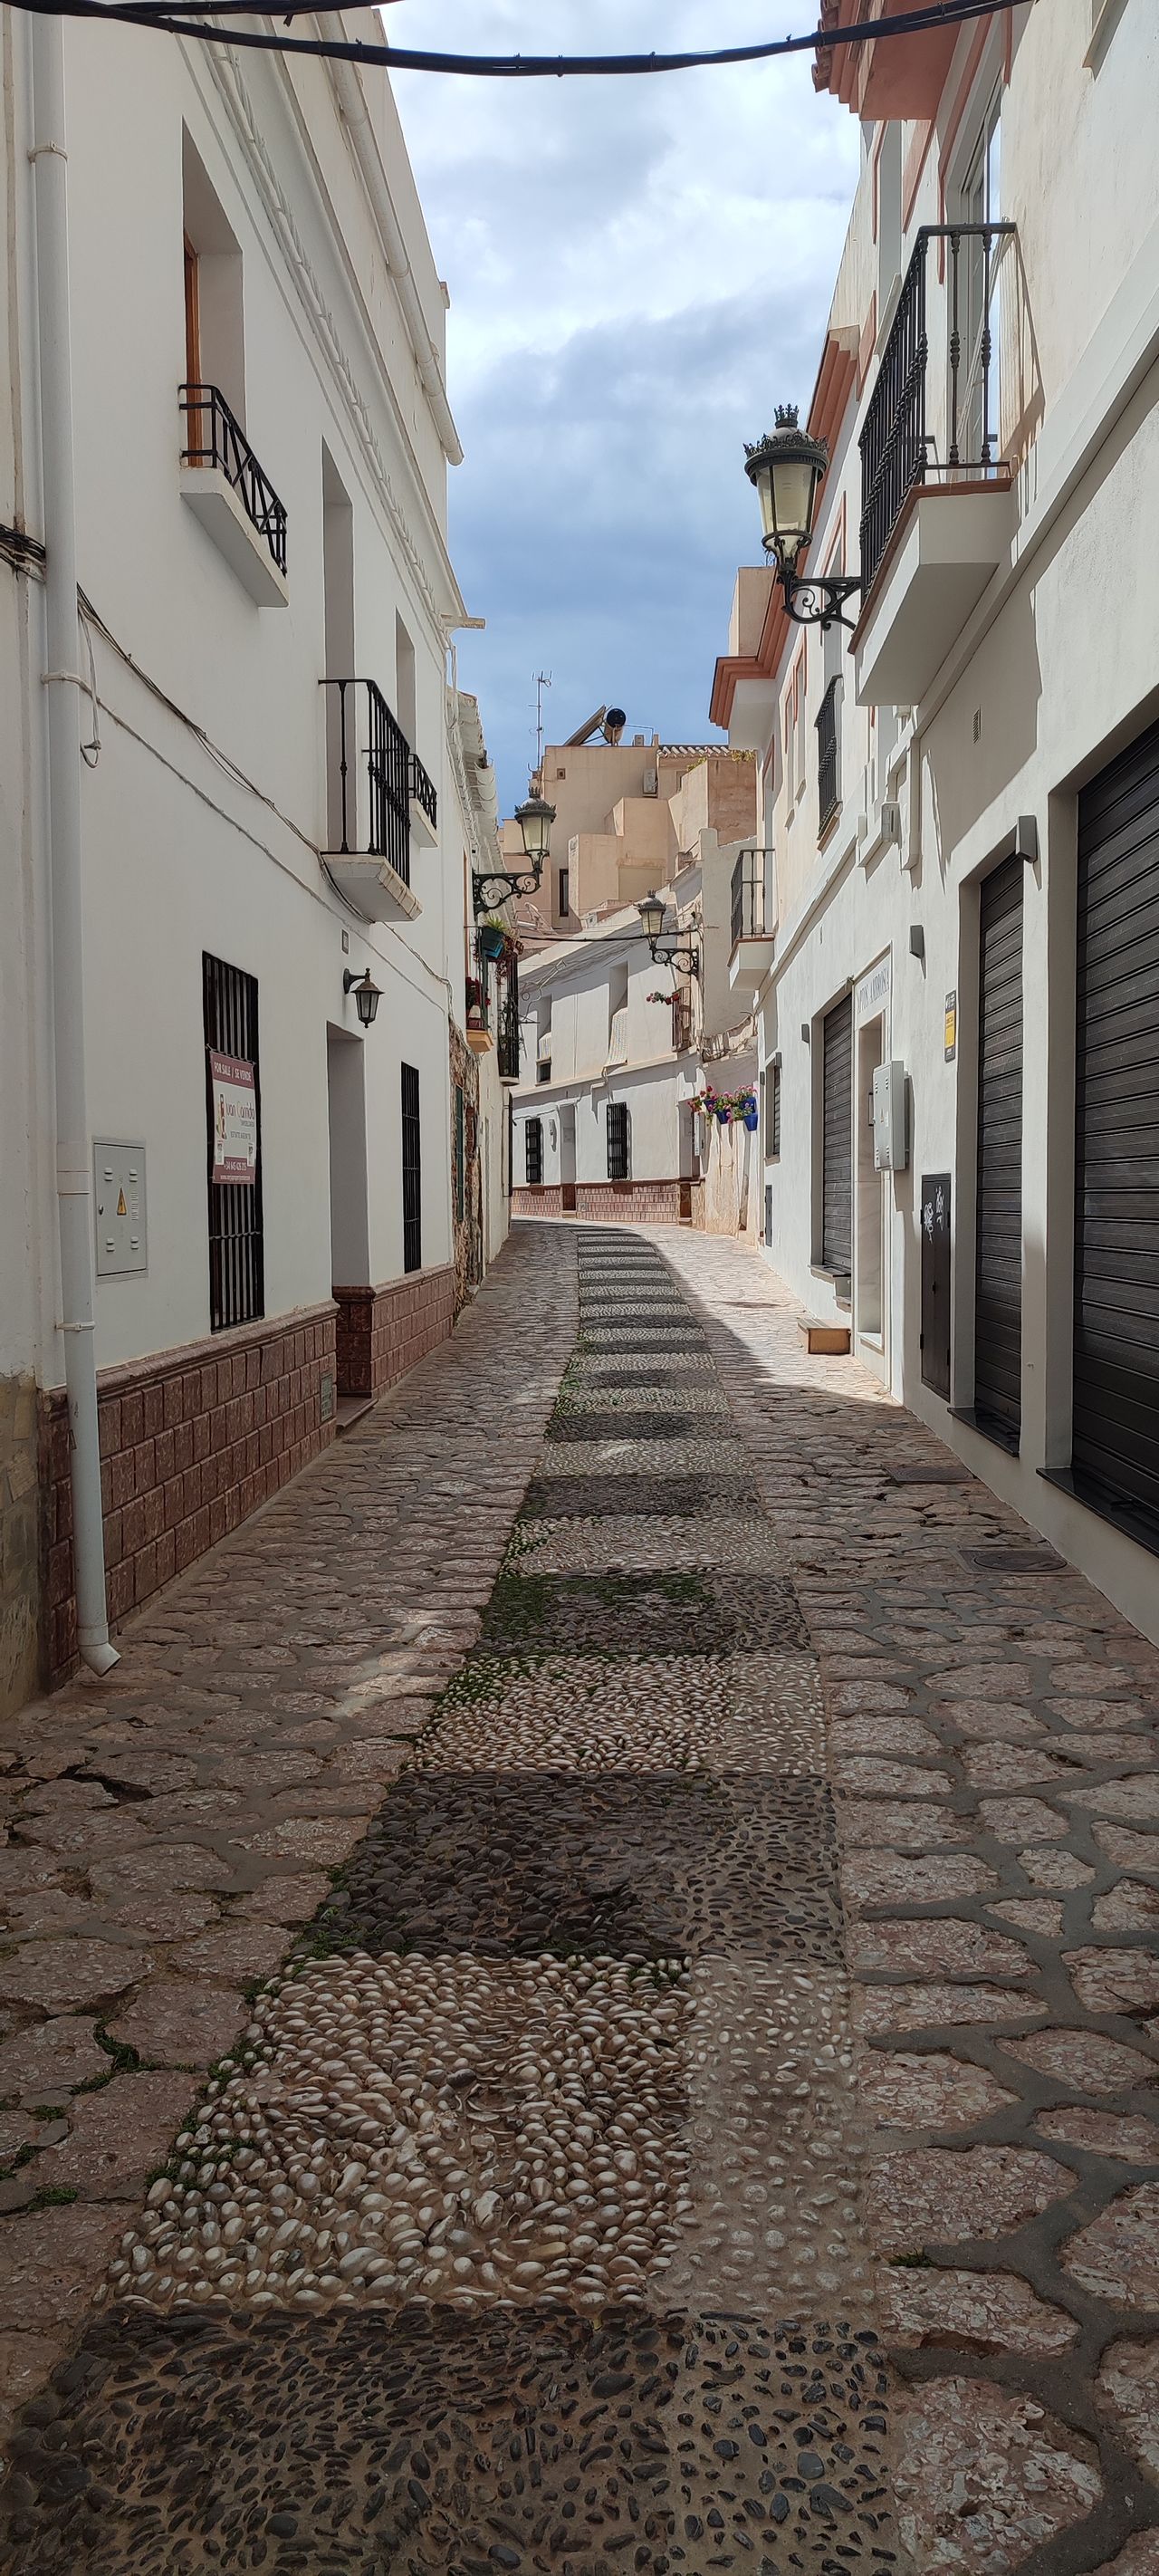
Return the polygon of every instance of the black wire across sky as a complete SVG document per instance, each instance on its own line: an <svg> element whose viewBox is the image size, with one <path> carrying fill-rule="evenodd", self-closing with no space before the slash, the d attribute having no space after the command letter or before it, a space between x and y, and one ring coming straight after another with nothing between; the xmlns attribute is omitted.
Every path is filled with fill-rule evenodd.
<svg viewBox="0 0 1159 2576"><path fill-rule="evenodd" d="M805 34L715 50L587 56L470 55L321 38L305 38L231 24L228 28L208 23L210 13L216 19L255 15L244 0L187 0L177 8L158 7L150 0L51 0L15 0L28 14L108 20L231 47L361 62L386 68L467 77L511 80L580 77L636 77L753 63L803 52L831 50L995 16L1014 5L1014 0L929 0L929 5L845 27L818 28ZM277 13L284 24L315 11L303 0L291 0L291 5Z"/></svg>

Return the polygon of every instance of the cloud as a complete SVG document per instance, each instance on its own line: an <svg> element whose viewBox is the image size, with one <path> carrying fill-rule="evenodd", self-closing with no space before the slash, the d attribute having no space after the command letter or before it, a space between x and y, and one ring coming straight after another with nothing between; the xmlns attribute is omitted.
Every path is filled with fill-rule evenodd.
<svg viewBox="0 0 1159 2576"><path fill-rule="evenodd" d="M395 86L438 263L451 288L448 347L451 396L467 455L451 482L451 539L462 586L488 633L461 639L460 677L478 692L505 811L522 791L534 744L534 671L550 669L549 732L564 735L602 699L619 699L634 730L657 730L667 739L705 739L713 660L723 644L735 565L757 556L755 506L742 472L742 440L767 424L775 399L809 399L860 155L855 121L811 88L808 56L770 65L647 79L494 83L398 74ZM802 22L792 0L439 0L395 0L386 17L393 41L467 51L609 52L752 41Z"/></svg>

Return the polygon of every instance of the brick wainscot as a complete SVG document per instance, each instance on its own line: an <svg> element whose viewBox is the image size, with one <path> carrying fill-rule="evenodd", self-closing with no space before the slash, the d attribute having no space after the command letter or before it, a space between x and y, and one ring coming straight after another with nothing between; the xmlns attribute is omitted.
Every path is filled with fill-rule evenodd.
<svg viewBox="0 0 1159 2576"><path fill-rule="evenodd" d="M98 1397L109 1615L114 1626L262 1504L323 1449L334 1435L337 1309L331 1302L98 1373ZM44 1663L49 1684L59 1683L74 1668L77 1656L70 1469L64 1389L53 1389L42 1397L40 1489L44 1498Z"/></svg>
<svg viewBox="0 0 1159 2576"><path fill-rule="evenodd" d="M604 1224L619 1222L628 1223L678 1224L682 1216L680 1180L577 1181L575 1217ZM537 1187L519 1186L512 1192L512 1215L518 1217L560 1217L563 1213L561 1185L545 1184ZM685 1214L689 1213L685 1183Z"/></svg>
<svg viewBox="0 0 1159 2576"><path fill-rule="evenodd" d="M338 1309L336 1353L338 1392L343 1395L377 1396L447 1338L453 1327L455 1307L455 1272L451 1264L376 1288L335 1286L333 1293Z"/></svg>

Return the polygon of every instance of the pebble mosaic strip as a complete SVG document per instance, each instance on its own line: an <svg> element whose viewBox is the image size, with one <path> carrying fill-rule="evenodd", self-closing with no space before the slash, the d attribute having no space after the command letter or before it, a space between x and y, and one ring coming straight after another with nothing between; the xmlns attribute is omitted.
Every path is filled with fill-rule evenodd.
<svg viewBox="0 0 1159 2576"><path fill-rule="evenodd" d="M716 1514L703 1528L672 1514L625 1513L600 1519L521 1522L518 1547L507 1559L506 1571L517 1576L589 1572L597 1574L669 1569L679 1565L686 1570L745 1569L758 1574L784 1570L784 1554L769 1524L754 1516Z"/></svg>
<svg viewBox="0 0 1159 2576"><path fill-rule="evenodd" d="M739 1773L749 1767L818 1780L824 1770L824 1730L820 1696L811 1659L803 1654L711 1656L691 1653L629 1657L558 1656L508 1667L480 1657L469 1663L416 1750L416 1766L427 1771L665 1771L683 1767Z"/></svg>
<svg viewBox="0 0 1159 2576"><path fill-rule="evenodd" d="M63 2365L23 2448L12 2528L23 2576L173 2576L197 2568L318 2576L475 2576L550 2570L554 2576L613 2576L613 2571L765 2569L769 2576L904 2576L886 2501L886 2375L875 2335L844 2316L762 2325L676 2313L606 2312L597 2318L521 2307L474 2316L418 2302L390 2318L359 2308L317 2317L231 2316L206 2310L159 2318L121 2307L99 2320L75 2360Z"/></svg>

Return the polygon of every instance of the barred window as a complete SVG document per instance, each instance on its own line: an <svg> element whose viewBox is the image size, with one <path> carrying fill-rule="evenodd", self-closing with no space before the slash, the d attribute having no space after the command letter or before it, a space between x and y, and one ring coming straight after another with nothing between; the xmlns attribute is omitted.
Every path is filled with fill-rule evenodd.
<svg viewBox="0 0 1159 2576"><path fill-rule="evenodd" d="M419 1072L404 1062L401 1067L403 1244L405 1273L421 1269L421 1169Z"/></svg>
<svg viewBox="0 0 1159 2576"><path fill-rule="evenodd" d="M538 1186L542 1183L543 1155L542 1122L538 1117L526 1119L524 1132L525 1144L525 1178L528 1186Z"/></svg>
<svg viewBox="0 0 1159 2576"><path fill-rule="evenodd" d="M768 1159L778 1158L781 1151L781 1064L770 1064L767 1069L766 1088L767 1130L766 1155Z"/></svg>
<svg viewBox="0 0 1159 2576"><path fill-rule="evenodd" d="M621 1102L609 1102L606 1113L607 1151L607 1171L609 1179L624 1180L629 1178L628 1104Z"/></svg>
<svg viewBox="0 0 1159 2576"><path fill-rule="evenodd" d="M211 1330L218 1332L264 1316L264 1251L257 978L203 951L203 1020L206 1072L209 1273ZM234 1123L251 1129L252 1137L232 1133ZM248 1123L242 1114L248 1103L253 1115Z"/></svg>

